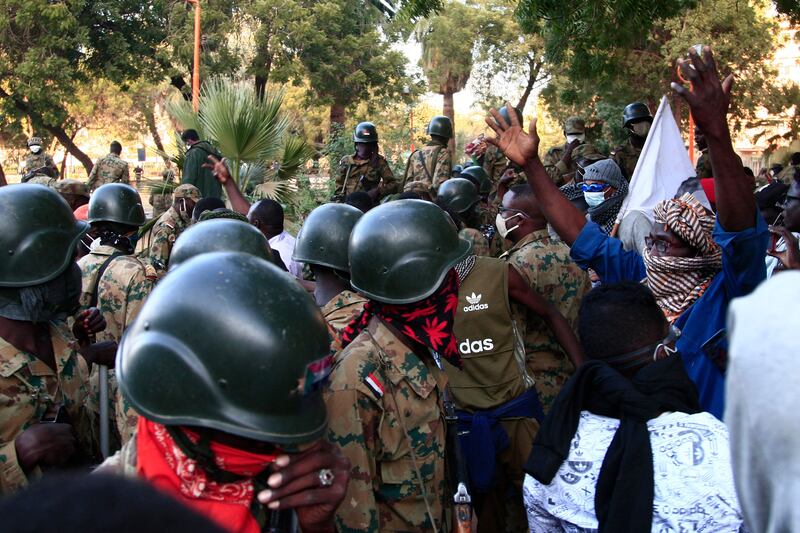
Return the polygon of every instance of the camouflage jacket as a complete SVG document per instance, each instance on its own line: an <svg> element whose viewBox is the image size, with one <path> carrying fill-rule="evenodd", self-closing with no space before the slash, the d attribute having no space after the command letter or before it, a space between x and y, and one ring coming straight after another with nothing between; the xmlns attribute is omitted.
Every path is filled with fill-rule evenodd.
<svg viewBox="0 0 800 533"><path fill-rule="evenodd" d="M413 152L408 158L403 184L419 181L426 183L435 192L438 188L440 184L448 179L452 176L452 157L447 146L431 141L422 148Z"/></svg>
<svg viewBox="0 0 800 533"><path fill-rule="evenodd" d="M148 234L141 236L136 249L138 257L154 268L158 276L164 276L168 268L170 254L175 241L178 237L188 226L188 221L184 219L174 206L171 206L158 220Z"/></svg>
<svg viewBox="0 0 800 533"><path fill-rule="evenodd" d="M90 173L88 180L89 190L93 191L102 185L108 183L118 182L128 184L129 182L129 172L128 163L115 154L111 153L110 154L98 160L93 167Z"/></svg>
<svg viewBox="0 0 800 533"><path fill-rule="evenodd" d="M24 173L44 167L48 167L58 171L57 167L50 155L43 152L36 154L30 154L26 157L24 169Z"/></svg>
<svg viewBox="0 0 800 533"><path fill-rule="evenodd" d="M149 203L153 208L152 218L158 218L169 209L173 202L173 197L172 193L156 192L159 190L156 186L151 192L149 200ZM170 184L174 182L175 178L174 172L170 169L165 169L162 173L162 178L165 183Z"/></svg>
<svg viewBox="0 0 800 533"><path fill-rule="evenodd" d="M55 189L55 185L57 182L55 179L45 175L37 174L26 182L30 184L38 184L46 186Z"/></svg>
<svg viewBox="0 0 800 533"><path fill-rule="evenodd" d="M497 184L509 162L502 152L494 145L488 144L487 148L482 158L481 165L489 177L492 183L491 195L496 192Z"/></svg>
<svg viewBox="0 0 800 533"><path fill-rule="evenodd" d="M321 309L323 316L330 327L333 338L331 346L332 352L337 352L341 350L341 332L352 320L360 315L367 300L358 294L349 290L345 290L325 304Z"/></svg>
<svg viewBox="0 0 800 533"><path fill-rule="evenodd" d="M97 452L96 430L86 409L88 370L85 360L77 354L75 340L65 322L54 322L49 324L57 372L32 354L21 351L0 337L0 440L0 494L8 494L16 491L27 485L29 479L17 461L15 440L20 433L43 418L55 416L59 406L64 405L79 442L79 448L89 455ZM31 479L39 475L41 471L37 468L29 474Z"/></svg>
<svg viewBox="0 0 800 533"><path fill-rule="evenodd" d="M566 149L566 144L548 149L542 160L544 166L547 173L556 185L560 186L573 179L577 166L576 161L584 152L592 152L596 153L597 149L589 143L584 143L575 148L572 153L570 161L568 165L561 161Z"/></svg>
<svg viewBox="0 0 800 533"><path fill-rule="evenodd" d="M552 239L546 228L527 235L502 256L517 269L532 289L554 305L575 329L579 307L583 297L591 288L591 283L586 273L570 258L570 250L564 243ZM533 375L543 406L547 409L554 399L560 387L573 371L572 365L543 319L512 303L512 311L522 327L527 361L529 369Z"/></svg>
<svg viewBox="0 0 800 533"><path fill-rule="evenodd" d="M326 393L326 404L329 416L329 440L340 447L352 464L351 477L345 498L336 514L336 524L339 532L416 531L427 532L433 529L423 498L427 494L428 503L439 530L443 531L443 522L448 492L445 486L445 429L443 417L442 396L445 378L431 357L421 358L413 352L387 327L374 317L370 323L337 358ZM424 484L418 482L417 467Z"/></svg>
<svg viewBox="0 0 800 533"><path fill-rule="evenodd" d="M381 185L381 196L398 193L398 184L384 156L377 155L378 164L377 168L373 166L370 160L355 159L355 155L348 155L341 159L336 184L336 194L344 196L356 191L368 191Z"/></svg>
<svg viewBox="0 0 800 533"><path fill-rule="evenodd" d="M696 170L696 176L701 179L713 177L713 171L712 171L710 159L708 155L708 150L700 151L700 156L698 157L695 170Z"/></svg>
<svg viewBox="0 0 800 533"><path fill-rule="evenodd" d="M624 178L629 181L632 179L635 168L641 153L642 149L633 145L632 141L629 138L628 141L614 149L611 154L611 158L621 169Z"/></svg>

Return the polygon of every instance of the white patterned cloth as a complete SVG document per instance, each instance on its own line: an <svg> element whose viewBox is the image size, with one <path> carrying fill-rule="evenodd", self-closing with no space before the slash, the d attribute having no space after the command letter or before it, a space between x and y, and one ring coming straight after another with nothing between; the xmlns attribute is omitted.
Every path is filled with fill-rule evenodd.
<svg viewBox="0 0 800 533"><path fill-rule="evenodd" d="M303 265L292 260L296 238L284 230L283 232L276 236L269 239L269 244L272 250L277 250L283 262L290 273L298 279L302 279L302 275Z"/></svg>
<svg viewBox="0 0 800 533"><path fill-rule="evenodd" d="M743 531L743 518L734 487L728 432L724 424L708 413L690 415L678 412L665 414L647 422L654 459L654 513L651 532L655 533L730 532ZM572 441L568 459L561 467L550 485L544 485L527 475L524 484L524 499L531 533L596 532L598 527L594 504L596 482L607 450L619 425L620 420L599 416L583 410L577 431Z"/></svg>

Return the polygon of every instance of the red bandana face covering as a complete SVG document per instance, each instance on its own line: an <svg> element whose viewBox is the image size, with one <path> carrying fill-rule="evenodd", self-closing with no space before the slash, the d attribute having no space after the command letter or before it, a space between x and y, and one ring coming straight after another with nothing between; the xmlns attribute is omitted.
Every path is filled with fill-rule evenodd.
<svg viewBox="0 0 800 533"><path fill-rule="evenodd" d="M213 481L195 461L186 456L172 438L165 426L139 417L137 432L137 474L158 489L179 499L182 503L208 517L224 529L236 533L258 533L262 530L251 511L251 506L256 495L253 478L276 460L276 456L251 453L212 441L210 446L215 462L220 469L244 478L236 482L224 483ZM198 440L197 434L185 429L181 429L193 443Z"/></svg>
<svg viewBox="0 0 800 533"><path fill-rule="evenodd" d="M370 299L365 305L362 314L347 325L342 334L344 348L368 325L372 316L376 316L386 323L391 325L404 335L436 352L450 363L458 368L462 368L462 364L453 330L455 316L458 304L458 295L459 281L455 270L451 270L437 291L426 299L414 303L397 305L381 303Z"/></svg>

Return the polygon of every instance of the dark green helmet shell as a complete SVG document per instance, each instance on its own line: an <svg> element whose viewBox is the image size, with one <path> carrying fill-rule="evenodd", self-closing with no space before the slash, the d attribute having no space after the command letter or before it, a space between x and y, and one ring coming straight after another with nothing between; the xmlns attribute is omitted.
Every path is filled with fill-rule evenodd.
<svg viewBox="0 0 800 533"><path fill-rule="evenodd" d="M248 223L233 219L219 218L204 221L191 226L181 234L175 242L170 255L169 267L172 271L181 264L198 255L213 252L240 252L247 253L273 263L272 253L266 238L258 229Z"/></svg>
<svg viewBox="0 0 800 533"><path fill-rule="evenodd" d="M378 143L378 135L376 127L372 122L361 122L356 127L354 131L353 138L354 142L361 143Z"/></svg>
<svg viewBox="0 0 800 533"><path fill-rule="evenodd" d="M136 411L146 418L161 424L204 427L255 440L280 444L308 443L319 439L326 430L327 416L321 392L308 387L313 381L315 363L324 365L329 352L328 326L315 302L292 277L263 260L245 253L217 252L196 256L167 276L157 285L122 340L117 354L116 373L121 391Z"/></svg>
<svg viewBox="0 0 800 533"><path fill-rule="evenodd" d="M73 261L77 243L89 227L86 222L76 221L67 202L54 189L29 183L0 187L0 215L3 221L0 237L0 252L4 258L0 266L0 287L23 287L41 284L53 279L63 272Z"/></svg>
<svg viewBox="0 0 800 533"><path fill-rule="evenodd" d="M90 198L87 219L90 224L98 222L112 222L132 226L140 226L145 223L146 219L140 196L134 187L120 183L109 183L101 186L92 193Z"/></svg>
<svg viewBox="0 0 800 533"><path fill-rule="evenodd" d="M349 256L352 287L370 299L391 304L405 304L419 301L433 294L439 287L450 269L469 253L472 244L458 236L458 231L452 220L435 204L420 200L399 200L381 205L369 211L357 223L350 237Z"/></svg>
<svg viewBox="0 0 800 533"><path fill-rule="evenodd" d="M426 132L429 135L435 135L449 139L453 137L453 128L451 120L445 116L434 116L429 123Z"/></svg>
<svg viewBox="0 0 800 533"><path fill-rule="evenodd" d="M511 125L511 120L508 112L508 108L503 104L498 111L500 115L508 125ZM514 110L519 122L521 128L524 124L522 111L514 106Z"/></svg>
<svg viewBox="0 0 800 533"><path fill-rule="evenodd" d="M297 262L313 264L331 268L345 272L349 272L348 254L348 245L351 233L354 227L363 214L358 208L346 204L330 203L318 207L311 212L304 223L297 237L292 259Z"/></svg>
<svg viewBox="0 0 800 533"><path fill-rule="evenodd" d="M637 102L629 104L624 108L623 115L623 127L628 127L631 123L646 120L654 121L647 104Z"/></svg>
<svg viewBox="0 0 800 533"><path fill-rule="evenodd" d="M474 165L463 170L460 177L467 179L473 183L478 189L479 194L484 195L490 193L492 184L488 174L482 166Z"/></svg>
<svg viewBox="0 0 800 533"><path fill-rule="evenodd" d="M458 213L462 213L467 211L474 205L479 202L480 198L477 187L468 179L460 178L451 178L440 185L437 195L437 200L442 206Z"/></svg>

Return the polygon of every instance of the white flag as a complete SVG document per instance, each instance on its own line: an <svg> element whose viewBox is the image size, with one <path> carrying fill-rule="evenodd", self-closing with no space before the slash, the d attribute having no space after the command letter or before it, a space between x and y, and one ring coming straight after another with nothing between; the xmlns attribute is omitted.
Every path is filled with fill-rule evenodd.
<svg viewBox="0 0 800 533"><path fill-rule="evenodd" d="M640 211L653 221L653 209L657 203L674 197L679 187L687 178L696 176L695 169L691 162L667 98L663 96L634 171L629 188L629 192L617 217L618 224L627 212Z"/></svg>

